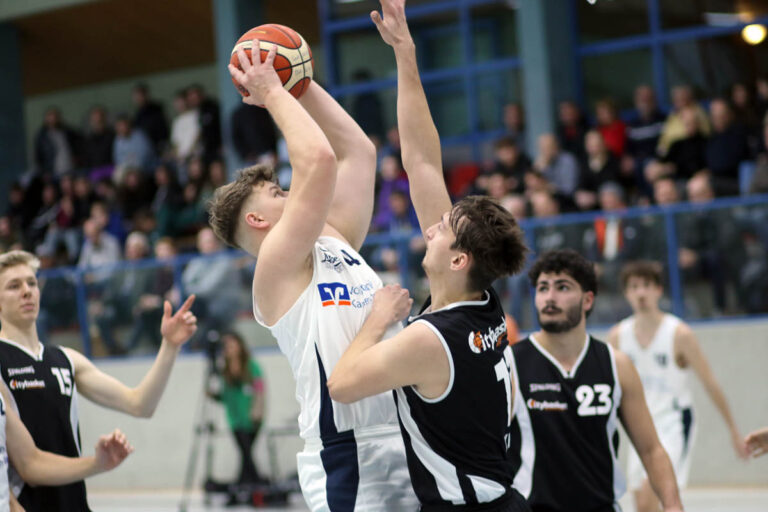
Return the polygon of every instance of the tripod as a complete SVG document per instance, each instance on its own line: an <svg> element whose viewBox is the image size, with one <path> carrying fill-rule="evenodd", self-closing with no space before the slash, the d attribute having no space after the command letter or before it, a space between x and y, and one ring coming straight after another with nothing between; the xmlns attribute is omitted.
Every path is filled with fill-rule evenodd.
<svg viewBox="0 0 768 512"><path fill-rule="evenodd" d="M179 508L179 512L186 512L189 500L189 493L193 483L200 447L204 442L204 472L205 493L204 500L206 505L210 505L210 498L207 487L207 483L211 480L213 459L213 436L216 430L214 423L209 416L209 405L210 399L207 395L210 381L216 374L215 360L209 353L207 374L203 381L203 388L198 398L196 417L193 436Z"/></svg>

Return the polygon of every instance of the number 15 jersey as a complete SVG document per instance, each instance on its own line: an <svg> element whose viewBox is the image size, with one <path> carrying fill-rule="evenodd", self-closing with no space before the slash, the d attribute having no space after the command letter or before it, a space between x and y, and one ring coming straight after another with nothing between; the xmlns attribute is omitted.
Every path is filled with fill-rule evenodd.
<svg viewBox="0 0 768 512"><path fill-rule="evenodd" d="M526 497L533 511L600 512L618 510L616 502L625 490L624 479L617 460L618 444L618 409L622 394L612 347L587 335L584 347L571 371L566 371L558 361L537 342L535 335L513 345L515 386L514 415L509 452L515 488Z"/></svg>

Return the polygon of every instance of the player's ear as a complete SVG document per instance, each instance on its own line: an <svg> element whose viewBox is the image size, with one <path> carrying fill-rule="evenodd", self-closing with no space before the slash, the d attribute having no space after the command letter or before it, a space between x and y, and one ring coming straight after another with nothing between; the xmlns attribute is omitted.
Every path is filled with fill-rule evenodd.
<svg viewBox="0 0 768 512"><path fill-rule="evenodd" d="M451 264L450 266L451 270L461 270L465 268L469 265L470 261L470 257L468 253L464 252L459 252L451 258Z"/></svg>
<svg viewBox="0 0 768 512"><path fill-rule="evenodd" d="M247 226L257 229L266 229L271 224L262 216L256 212L248 212L245 216L245 222Z"/></svg>

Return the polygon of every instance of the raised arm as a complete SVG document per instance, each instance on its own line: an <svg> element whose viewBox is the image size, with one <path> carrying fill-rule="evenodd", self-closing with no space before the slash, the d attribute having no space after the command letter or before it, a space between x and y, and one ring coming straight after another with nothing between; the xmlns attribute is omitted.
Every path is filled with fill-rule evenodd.
<svg viewBox="0 0 768 512"><path fill-rule="evenodd" d="M403 164L409 178L411 198L423 233L429 227L440 221L443 214L451 209L451 203L443 175L440 139L429 110L417 65L415 45L409 31L405 15L405 0L381 0L383 18L377 11L371 12L371 17L384 41L393 47L397 63L398 79L397 111L398 125L401 141Z"/></svg>
<svg viewBox="0 0 768 512"><path fill-rule="evenodd" d="M678 512L683 510L672 464L667 453L664 449L659 440L648 409L645 400L641 381L638 373L628 356L617 350L614 351L618 375L622 391L621 403L619 409L622 423L646 470L650 484L661 503L665 512Z"/></svg>
<svg viewBox="0 0 768 512"><path fill-rule="evenodd" d="M254 294L258 297L267 297L274 294L275 290L283 290L308 274L308 260L317 237L321 234L329 213L336 180L336 158L330 143L318 125L294 97L283 88L273 66L276 47L272 46L264 62L251 63L241 47L238 51L238 56L243 72L229 64L229 70L234 79L249 91L250 96L243 98L245 102L266 107L286 140L290 162L293 172L291 187L279 221L275 223L261 244L254 276ZM267 317L263 307L263 300L256 304ZM259 223L260 219L250 219L250 213L247 222ZM253 40L253 48L259 48L259 40Z"/></svg>
<svg viewBox="0 0 768 512"><path fill-rule="evenodd" d="M333 227L357 250L361 247L370 226L374 202L374 190L376 175L376 151L374 145L353 118L319 85L312 80L309 87L301 97L300 102L322 130L332 147L337 159L337 181L327 222Z"/></svg>
<svg viewBox="0 0 768 512"><path fill-rule="evenodd" d="M171 315L171 305L167 300L164 304L164 313L161 324L162 344L154 363L137 387L131 388L97 368L94 364L78 352L68 348L64 349L74 365L75 371L74 377L78 391L86 398L105 407L139 417L151 417L156 409L167 383L177 355L182 346L196 331L196 318L189 310L194 300L194 295L188 298L176 314Z"/></svg>
<svg viewBox="0 0 768 512"><path fill-rule="evenodd" d="M721 387L714 375L710 366L693 331L686 324L682 324L677 327L674 341L676 354L680 356L687 366L691 367L704 386L707 392L723 418L729 430L732 445L738 457L747 459L748 453L747 448L732 415L729 405Z"/></svg>

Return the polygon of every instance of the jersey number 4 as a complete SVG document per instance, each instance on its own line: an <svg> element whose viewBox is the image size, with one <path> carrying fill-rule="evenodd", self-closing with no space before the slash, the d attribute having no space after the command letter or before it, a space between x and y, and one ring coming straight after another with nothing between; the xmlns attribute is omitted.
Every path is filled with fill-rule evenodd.
<svg viewBox="0 0 768 512"><path fill-rule="evenodd" d="M605 415L609 413L613 405L611 397L611 387L606 384L595 384L594 386L582 385L577 388L575 395L580 404L577 411L578 416L588 416ZM597 393L598 403L594 404L595 395Z"/></svg>
<svg viewBox="0 0 768 512"><path fill-rule="evenodd" d="M71 396L73 388L72 383L70 370L66 368L57 368L55 367L50 370L56 378L59 384L62 395Z"/></svg>

